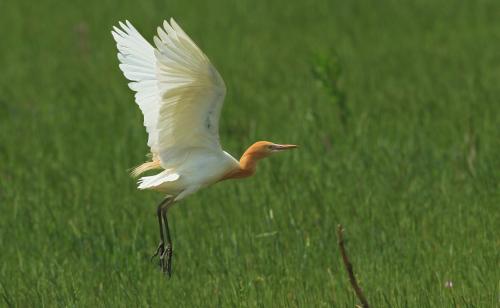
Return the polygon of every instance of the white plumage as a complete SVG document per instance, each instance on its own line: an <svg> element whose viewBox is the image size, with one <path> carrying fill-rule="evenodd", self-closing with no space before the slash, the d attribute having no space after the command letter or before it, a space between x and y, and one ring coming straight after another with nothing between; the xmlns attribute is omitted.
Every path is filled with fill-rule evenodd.
<svg viewBox="0 0 500 308"><path fill-rule="evenodd" d="M222 150L219 140L218 122L226 91L224 81L206 56L172 18L169 23L165 21L163 27L158 27L158 35L154 37L155 48L143 38L130 22L119 23L121 28L115 27L112 33L117 44L120 67L126 78L130 80L129 87L136 92L135 99L144 115L144 125L148 134L148 144L154 157L165 170L156 175L143 177L139 181L139 188L160 190L179 199L217 181L227 173L239 167L238 161Z"/></svg>

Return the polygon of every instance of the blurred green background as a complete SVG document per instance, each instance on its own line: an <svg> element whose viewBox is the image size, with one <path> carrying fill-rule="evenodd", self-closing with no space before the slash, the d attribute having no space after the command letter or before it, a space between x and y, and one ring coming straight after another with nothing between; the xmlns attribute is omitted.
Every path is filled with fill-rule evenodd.
<svg viewBox="0 0 500 308"><path fill-rule="evenodd" d="M372 307L491 307L500 305L500 101L500 1L331 1L0 1L0 6L0 306L52 306L283 307L353 307L357 302L347 279L336 244L335 229L339 222L346 227L347 249L361 285ZM149 259L159 241L155 209L162 196L153 192L138 192L127 170L143 161L148 150L141 115L118 67L115 43L109 31L120 20L129 19L150 42L160 22L172 15L209 57L226 81L228 92L220 126L221 139L227 151L238 157L251 142L261 139L301 145L301 149L261 162L257 176L243 181L227 181L193 195L169 211L174 243L174 276L168 281Z"/></svg>

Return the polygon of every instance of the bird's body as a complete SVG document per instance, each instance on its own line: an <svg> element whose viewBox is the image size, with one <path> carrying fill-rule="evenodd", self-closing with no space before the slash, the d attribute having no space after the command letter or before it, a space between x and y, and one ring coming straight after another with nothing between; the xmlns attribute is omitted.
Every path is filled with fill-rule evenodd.
<svg viewBox="0 0 500 308"><path fill-rule="evenodd" d="M141 177L138 189L150 189L162 192L172 196L176 196L176 201L180 200L202 188L206 187L219 181L226 175L236 170L240 167L239 162L227 152L220 150L209 150L201 148L191 149L185 153L185 157L174 164L167 164L162 172L152 176Z"/></svg>
<svg viewBox="0 0 500 308"><path fill-rule="evenodd" d="M120 67L126 78L130 80L129 87L136 92L135 99L143 114L152 159L135 168L132 174L136 176L151 170L159 170L158 174L140 177L137 188L160 191L167 196L158 207L158 218L160 229L161 242L155 255L160 255L161 268L170 275L171 267L172 246L166 214L171 205L202 188L226 179L247 177L254 174L259 160L279 151L295 148L295 145L284 145L263 141L256 142L245 151L240 160L236 159L222 149L219 140L219 119L226 91L223 79L207 57L172 18L169 23L165 21L154 39L156 48L149 44L129 22L119 24L121 28L115 27L112 33L117 44ZM163 228L165 226L168 245L164 244Z"/></svg>

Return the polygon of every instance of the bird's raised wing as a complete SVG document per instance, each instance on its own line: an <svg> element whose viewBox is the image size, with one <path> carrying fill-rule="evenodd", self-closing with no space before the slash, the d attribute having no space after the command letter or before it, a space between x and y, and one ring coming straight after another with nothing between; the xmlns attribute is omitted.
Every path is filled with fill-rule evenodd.
<svg viewBox="0 0 500 308"><path fill-rule="evenodd" d="M172 18L169 24L166 20L162 27L158 27L158 34L154 39L156 49L148 43L128 21L120 24L121 29L116 27L112 33L116 41L119 52L120 67L126 78L132 81L129 85L132 90L136 91L135 99L144 115L144 124L149 135L148 143L154 156L158 155L165 168L171 162L179 159L192 148L220 149L218 130L218 122L226 91L224 82L215 68L206 56Z"/></svg>

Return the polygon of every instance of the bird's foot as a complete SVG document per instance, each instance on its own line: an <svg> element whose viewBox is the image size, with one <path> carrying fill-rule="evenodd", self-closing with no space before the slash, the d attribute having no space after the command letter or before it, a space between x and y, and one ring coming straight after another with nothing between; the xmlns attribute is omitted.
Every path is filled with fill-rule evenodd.
<svg viewBox="0 0 500 308"><path fill-rule="evenodd" d="M160 256L160 265L163 269L163 265L161 263L161 256L164 254L165 250L165 245L163 241L161 241L158 246L155 253L154 254L151 258L151 262L155 257Z"/></svg>
<svg viewBox="0 0 500 308"><path fill-rule="evenodd" d="M171 277L172 271L172 257L173 253L172 246L171 244L168 244L162 254L160 254L160 265L162 269L162 271L168 275L170 277Z"/></svg>

